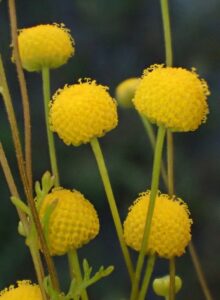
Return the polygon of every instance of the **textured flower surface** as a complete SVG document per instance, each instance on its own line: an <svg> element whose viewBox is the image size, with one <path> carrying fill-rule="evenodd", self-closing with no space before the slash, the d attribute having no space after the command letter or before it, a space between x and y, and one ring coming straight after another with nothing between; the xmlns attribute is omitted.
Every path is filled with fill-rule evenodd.
<svg viewBox="0 0 220 300"><path fill-rule="evenodd" d="M160 257L169 258L176 256L181 256L185 251L185 249L191 239L191 227L192 221L189 216L189 212L187 206L181 199L171 198L165 194L158 194L156 200L152 222L148 248L146 249L146 253L157 253ZM142 241L144 228L150 199L150 193L146 192L141 194L139 198L134 203L130 208L128 215L124 223L124 235L126 243L132 248L138 251L140 250Z"/></svg>
<svg viewBox="0 0 220 300"><path fill-rule="evenodd" d="M48 244L51 255L62 255L66 253L71 249L77 249L88 243L91 240L99 233L99 220L96 211L93 206L81 193L76 190L72 191L65 189L57 188L45 197L39 211L41 221L42 222L49 205L56 203L50 217L47 230L48 234L47 238L48 240Z"/></svg>
<svg viewBox="0 0 220 300"><path fill-rule="evenodd" d="M72 145L77 146L83 143L88 143L92 139L96 137L101 137L105 135L105 133L111 130L117 126L118 121L116 104L107 91L106 87L99 85L94 81L87 80L86 82L82 82L69 86L65 86L63 89L58 91L53 98L50 111L50 117L51 129L56 132L61 139L68 145L72 144Z"/></svg>
<svg viewBox="0 0 220 300"><path fill-rule="evenodd" d="M61 66L66 63L69 58L74 54L74 44L73 40L68 31L63 25L52 24L46 24L24 29L21 30L18 36L18 42L20 55L23 68L29 71L40 71L44 67L52 68L57 68Z"/></svg>
<svg viewBox="0 0 220 300"><path fill-rule="evenodd" d="M129 108L133 107L133 103L132 100L134 97L135 92L140 81L140 78L128 78L120 83L117 87L116 90L116 99L118 102L122 107Z"/></svg>
<svg viewBox="0 0 220 300"><path fill-rule="evenodd" d="M18 281L17 285L19 285L17 287L11 286L7 289L4 290L0 292L0 299L3 300L43 300L40 290L39 286L38 285L34 285L29 281Z"/></svg>
<svg viewBox="0 0 220 300"><path fill-rule="evenodd" d="M205 81L200 78L193 68L191 71L181 68L163 67L163 65L153 65L145 71L138 87L133 101L136 109L141 113L142 113L152 122L158 125L162 125L174 131L183 131L183 132L196 130L202 123L206 121L206 117L208 113L207 97L209 94L209 90Z"/></svg>

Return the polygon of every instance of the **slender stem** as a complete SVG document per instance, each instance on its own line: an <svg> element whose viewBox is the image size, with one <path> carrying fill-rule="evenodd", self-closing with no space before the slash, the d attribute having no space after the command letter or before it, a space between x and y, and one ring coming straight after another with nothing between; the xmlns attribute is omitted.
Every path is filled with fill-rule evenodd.
<svg viewBox="0 0 220 300"><path fill-rule="evenodd" d="M163 22L164 36L165 40L166 62L166 66L172 66L173 60L172 49L171 30L169 13L168 0L161 0L161 9ZM198 255L192 241L189 244L189 250L194 267L196 271L197 275L199 281L206 300L214 300L209 289ZM173 170L173 159L174 153L173 155L174 150L172 133L168 131L167 136L167 150L168 170L169 194L174 194L174 184L173 177L174 179Z"/></svg>
<svg viewBox="0 0 220 300"><path fill-rule="evenodd" d="M164 33L165 44L166 60L166 65L168 66L172 66L173 62L172 47L171 31L170 20L169 11L168 0L160 0L162 16Z"/></svg>
<svg viewBox="0 0 220 300"><path fill-rule="evenodd" d="M26 83L20 57L18 44L17 29L17 22L16 13L15 0L9 0L8 2L10 19L11 29L12 42L13 48L13 54L16 66L19 84L22 98L23 112L24 117L25 149L25 154L26 170L30 188L32 189L32 166L31 143L31 128L30 111L28 95Z"/></svg>
<svg viewBox="0 0 220 300"><path fill-rule="evenodd" d="M173 134L168 129L167 132L167 162L168 186L168 192L170 196L174 195L174 151Z"/></svg>
<svg viewBox="0 0 220 300"><path fill-rule="evenodd" d="M55 290L59 290L59 285L54 264L49 254L49 252L44 235L42 229L38 214L29 184L26 172L25 165L23 157L22 149L20 141L17 123L13 106L8 86L2 60L0 55L0 85L2 89L2 93L4 102L8 117L9 122L11 129L15 150L20 176L23 184L24 189L28 204L30 208L33 219L39 239L42 250L48 267L48 271L50 275L53 286Z"/></svg>
<svg viewBox="0 0 220 300"><path fill-rule="evenodd" d="M19 194L10 169L4 150L2 145L0 142L0 162L9 188L11 195L15 196L19 199ZM32 258L34 265L37 277L41 291L44 300L48 300L47 299L43 285L43 280L45 276L44 274L44 270L43 265L40 258L39 252L37 248L32 246L33 247L29 247ZM22 223L25 233L26 237L28 235L29 231L29 224L26 216L24 212L22 211L17 207L16 208L17 212Z"/></svg>
<svg viewBox="0 0 220 300"><path fill-rule="evenodd" d="M139 115L141 119L147 134L153 151L154 151L156 142L156 139L153 128L151 124L146 117L140 114ZM163 179L165 185L167 188L168 184L167 175L165 165L162 159L161 166L161 175Z"/></svg>
<svg viewBox="0 0 220 300"><path fill-rule="evenodd" d="M39 252L37 249L37 247L33 245L30 245L29 247L33 262L36 274L38 279L39 285L41 289L41 294L42 292L43 299L48 299L48 298L45 292L43 280L44 280L45 276Z"/></svg>
<svg viewBox="0 0 220 300"><path fill-rule="evenodd" d="M55 149L54 136L51 130L50 131L49 118L49 111L50 91L50 76L49 69L45 66L42 70L43 91L44 97L44 101L45 119L47 131L48 144L49 148L49 153L51 166L52 172L55 177L55 186L59 186L59 176Z"/></svg>
<svg viewBox="0 0 220 300"><path fill-rule="evenodd" d="M91 141L91 146L96 159L99 170L105 190L107 198L110 208L119 241L124 258L127 268L131 281L132 283L134 274L133 266L129 252L124 240L123 235L123 230L122 225L118 211L114 195L112 189L108 173L104 159L98 140L96 138Z"/></svg>
<svg viewBox="0 0 220 300"><path fill-rule="evenodd" d="M169 300L175 300L175 258L173 257L174 258L170 258L169 263L169 271L170 281L169 296Z"/></svg>
<svg viewBox="0 0 220 300"><path fill-rule="evenodd" d="M149 287L150 279L152 275L156 258L156 255L154 254L149 256L145 273L142 285L139 296L138 300L144 300L147 293L148 287Z"/></svg>
<svg viewBox="0 0 220 300"><path fill-rule="evenodd" d="M161 0L161 8L163 24L164 34L165 43L166 63L167 66L172 66L173 62L172 48L171 31L170 21L169 10L168 0ZM167 130L167 161L168 183L168 193L171 197L174 193L174 156L173 135L171 131ZM171 257L169 266L170 272L170 283L169 296L170 300L175 300L175 261L173 257L172 259Z"/></svg>
<svg viewBox="0 0 220 300"><path fill-rule="evenodd" d="M82 277L80 265L78 256L77 251L73 249L68 252L68 257L70 265L72 277L73 278L75 277L76 280L79 285L82 281ZM82 297L82 300L88 300L87 290L83 290L81 297Z"/></svg>
<svg viewBox="0 0 220 300"><path fill-rule="evenodd" d="M150 233L152 219L154 210L156 197L158 190L160 170L161 167L162 153L163 146L165 134L166 131L164 127L160 126L158 129L158 132L156 144L154 156L153 169L151 187L150 201L145 224L143 238L140 252L139 254L137 263L136 268L134 282L132 288L132 290L130 300L136 300L137 298L138 291L140 278L143 265L144 261L144 258L148 244Z"/></svg>
<svg viewBox="0 0 220 300"><path fill-rule="evenodd" d="M206 300L213 300L213 296L211 294L209 287L208 287L206 279L203 271L202 268L200 261L196 252L193 242L191 240L191 243L189 245L189 249L192 261L197 274L197 276L199 280L201 286Z"/></svg>

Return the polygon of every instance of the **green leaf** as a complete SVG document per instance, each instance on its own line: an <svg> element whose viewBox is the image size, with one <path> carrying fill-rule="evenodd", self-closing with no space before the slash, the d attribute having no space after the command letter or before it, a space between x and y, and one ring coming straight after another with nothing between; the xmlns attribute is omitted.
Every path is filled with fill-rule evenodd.
<svg viewBox="0 0 220 300"><path fill-rule="evenodd" d="M90 267L88 262L85 258L83 261L83 268L84 274L83 279L81 283L77 283L74 278L73 280L72 280L69 291L67 295L68 298L66 299L71 299L78 300L82 293L85 289L98 281L103 278L109 275L113 272L114 268L114 266L110 266L105 269L104 266L101 266L97 272L92 276L91 275L92 271L92 267Z"/></svg>

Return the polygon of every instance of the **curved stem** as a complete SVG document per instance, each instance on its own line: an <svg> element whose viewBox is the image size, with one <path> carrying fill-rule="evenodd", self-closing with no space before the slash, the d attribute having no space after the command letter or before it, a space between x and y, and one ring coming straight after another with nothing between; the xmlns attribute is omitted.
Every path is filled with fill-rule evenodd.
<svg viewBox="0 0 220 300"><path fill-rule="evenodd" d="M169 296L169 300L175 300L175 258L173 257L174 258L170 258L169 263L169 271L170 281Z"/></svg>
<svg viewBox="0 0 220 300"><path fill-rule="evenodd" d="M90 141L91 145L91 146L96 159L99 170L105 190L107 198L110 208L119 241L124 258L127 268L131 281L132 283L134 273L133 266L129 252L124 240L123 235L123 230L122 225L118 211L114 195L112 189L108 173L104 159L98 140L96 138Z"/></svg>
<svg viewBox="0 0 220 300"><path fill-rule="evenodd" d="M54 136L51 130L50 131L49 118L49 112L50 92L50 76L49 69L46 67L42 69L43 92L44 98L45 121L46 122L47 134L50 160L52 172L55 177L55 186L59 186L59 176L55 149Z"/></svg>
<svg viewBox="0 0 220 300"><path fill-rule="evenodd" d="M166 131L164 127L160 126L158 129L158 132L156 144L154 156L153 169L151 187L150 201L145 224L143 238L140 252L138 258L135 275L134 282L132 288L132 290L130 300L136 300L137 298L139 283L142 269L144 261L144 255L145 255L148 244L150 233L152 219L154 210L156 197L158 190L160 170L161 167L162 153L163 146L165 134Z"/></svg>
<svg viewBox="0 0 220 300"><path fill-rule="evenodd" d="M150 279L152 275L156 258L156 255L154 254L149 256L145 273L142 286L140 292L138 300L144 300L147 293L148 287L149 287Z"/></svg>
<svg viewBox="0 0 220 300"><path fill-rule="evenodd" d="M139 115L141 119L147 134L153 151L154 151L156 142L156 140L153 128L151 124L146 117L141 114L139 114ZM163 179L165 186L168 187L168 183L166 170L165 165L162 159L161 166L161 175Z"/></svg>
<svg viewBox="0 0 220 300"><path fill-rule="evenodd" d="M68 257L70 266L72 279L75 277L76 281L80 284L82 281L82 277L80 265L78 255L76 250L70 250L68 253ZM84 289L81 296L82 300L88 300L88 297L86 289L85 291Z"/></svg>

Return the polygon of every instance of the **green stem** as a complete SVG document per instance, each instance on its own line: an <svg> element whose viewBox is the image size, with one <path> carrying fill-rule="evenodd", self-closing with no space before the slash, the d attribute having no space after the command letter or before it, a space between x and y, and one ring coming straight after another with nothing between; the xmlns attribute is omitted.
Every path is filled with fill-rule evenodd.
<svg viewBox="0 0 220 300"><path fill-rule="evenodd" d="M156 142L156 140L153 128L151 124L146 117L141 114L139 114L139 115L141 119L147 134L153 151L154 151ZM167 188L168 184L167 175L165 165L163 161L161 163L161 175L163 179L165 185Z"/></svg>
<svg viewBox="0 0 220 300"><path fill-rule="evenodd" d="M47 131L48 144L49 148L49 153L51 166L52 172L55 177L55 186L59 186L59 176L57 163L55 147L54 138L52 131L50 130L49 119L49 112L50 92L50 76L49 69L45 66L42 70L43 91L44 97L44 101L45 119Z"/></svg>
<svg viewBox="0 0 220 300"><path fill-rule="evenodd" d="M166 65L168 66L172 66L173 62L172 48L171 29L170 22L169 11L168 0L160 0L162 16L164 33L165 44L166 58Z"/></svg>
<svg viewBox="0 0 220 300"><path fill-rule="evenodd" d="M173 257L174 258L170 258L169 263L169 271L170 279L169 296L169 300L175 300L175 258Z"/></svg>
<svg viewBox="0 0 220 300"><path fill-rule="evenodd" d="M71 276L73 280L74 277L76 281L79 285L82 281L82 277L80 265L78 257L77 252L76 250L70 250L68 253L68 258L70 266ZM83 290L81 297L82 297L82 300L88 300L87 290Z"/></svg>
<svg viewBox="0 0 220 300"><path fill-rule="evenodd" d="M173 138L173 134L168 129L167 132L167 165L168 183L168 192L170 196L173 196L174 194L174 151Z"/></svg>
<svg viewBox="0 0 220 300"><path fill-rule="evenodd" d="M132 283L134 274L133 266L129 252L124 240L123 235L123 230L122 225L116 204L115 198L112 189L108 173L104 159L98 140L96 138L91 141L91 146L96 159L99 170L105 190L107 198L110 208L119 241L124 258L127 268L131 281Z"/></svg>
<svg viewBox="0 0 220 300"><path fill-rule="evenodd" d="M143 238L140 252L138 258L135 274L134 283L133 283L131 295L130 300L136 300L137 298L138 291L140 278L143 265L144 261L144 258L148 244L151 226L152 219L154 210L156 197L158 190L160 170L161 167L162 153L163 146L165 134L166 131L164 127L160 126L158 129L158 132L156 144L154 156L153 169L151 187L150 201L145 224Z"/></svg>
<svg viewBox="0 0 220 300"><path fill-rule="evenodd" d="M42 264L39 252L36 246L32 243L33 244L29 245L29 249L31 254L34 266L38 281L39 285L41 289L41 294L42 292L43 299L48 299L48 298L45 292L44 285L43 281L45 277L44 271L42 267Z"/></svg>
<svg viewBox="0 0 220 300"><path fill-rule="evenodd" d="M138 300L144 300L147 293L147 292L149 285L150 279L152 275L156 258L156 255L154 254L149 256L145 273L142 286L140 292Z"/></svg>
<svg viewBox="0 0 220 300"><path fill-rule="evenodd" d="M161 0L161 8L163 24L164 34L165 43L166 61L166 66L171 67L173 63L172 45L171 34L170 18L169 13L169 9L168 0ZM167 130L167 162L168 184L168 192L170 196L173 196L174 192L174 152L173 139L173 135L171 131ZM169 296L170 300L175 300L175 259L171 257L170 262L170 283Z"/></svg>

